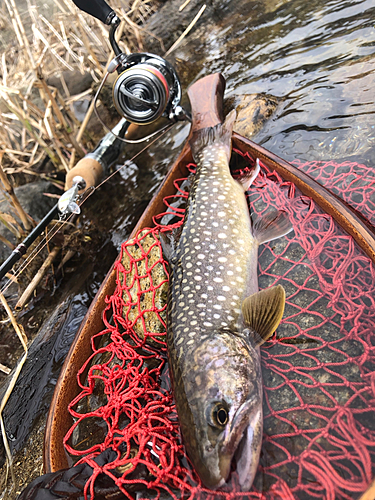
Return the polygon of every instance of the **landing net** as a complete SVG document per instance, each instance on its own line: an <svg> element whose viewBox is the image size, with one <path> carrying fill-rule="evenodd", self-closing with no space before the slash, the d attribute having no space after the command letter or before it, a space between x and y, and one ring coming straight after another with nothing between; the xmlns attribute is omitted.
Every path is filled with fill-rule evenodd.
<svg viewBox="0 0 375 500"><path fill-rule="evenodd" d="M86 487L86 494L94 492L95 479L102 471L112 477L127 498L240 499L350 499L359 497L370 483L375 471L375 352L375 268L351 237L344 233L329 215L322 212L311 199L303 195L292 185L262 165L261 173L247 195L251 212L260 215L271 209L286 210L295 230L285 237L261 246L259 250L259 289L279 284L285 288L287 298L284 317L274 337L261 348L264 394L264 433L260 463L251 493L240 493L235 473L226 490L213 492L203 487L185 455L169 381L165 340L166 302L168 270L161 251L160 233L182 224L189 182L185 179L176 180L176 196L165 198L166 211L155 218L155 227L138 234L134 239L123 244L117 266L117 287L113 295L108 298L104 318L106 328L93 339L93 353L77 375L81 392L68 408L75 421L65 439L66 449L74 459L89 463L95 470ZM365 166L352 163L314 162L297 165L346 200L370 221L375 221L375 177ZM100 468L91 460L108 447L118 451L117 459ZM237 169L253 164L253 159L245 155Z"/></svg>

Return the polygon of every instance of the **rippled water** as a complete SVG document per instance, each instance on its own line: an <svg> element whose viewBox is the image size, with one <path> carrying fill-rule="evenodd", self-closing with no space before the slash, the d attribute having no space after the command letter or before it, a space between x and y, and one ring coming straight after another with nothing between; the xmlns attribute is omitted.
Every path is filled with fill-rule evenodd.
<svg viewBox="0 0 375 500"><path fill-rule="evenodd" d="M375 109L373 84L375 80L375 0L350 1L296 0L268 0L256 2L224 0L213 16L204 18L171 57L180 73L184 88L199 77L218 71L222 72L227 80L227 95L262 92L277 96L279 104L272 118L253 139L287 160L348 160L375 166L372 149L375 144L374 114ZM110 185L100 207L96 208L96 223L106 232L117 250L128 235L180 149L188 132L188 126L181 124L165 138L140 157ZM83 288L92 286L87 280L70 300L79 302ZM44 392L40 404L44 412L54 381L48 391ZM96 262L101 274L105 273L104 264ZM70 324L64 323L64 328L71 332ZM125 157L131 157L133 150L129 149ZM95 283L97 277L94 273L90 283ZM50 368L54 374L57 366L51 364ZM22 449L22 443L17 441L17 449ZM16 426L5 422L10 430ZM59 335L65 335L62 327ZM35 418L41 418L38 410ZM77 320L70 318L71 325Z"/></svg>
<svg viewBox="0 0 375 500"><path fill-rule="evenodd" d="M327 2L317 0L271 1L264 2L227 2L222 13L222 20L209 30L204 27L197 31L175 55L184 61L193 48L195 54L200 54L204 68L198 75L221 71L227 79L227 89L234 94L265 92L280 97L283 101L280 105L275 116L258 135L255 140L287 160L299 159L310 160L323 159L349 160L374 163L372 149L375 144L374 111L375 29L374 25L375 7L373 0L353 1L336 0Z"/></svg>

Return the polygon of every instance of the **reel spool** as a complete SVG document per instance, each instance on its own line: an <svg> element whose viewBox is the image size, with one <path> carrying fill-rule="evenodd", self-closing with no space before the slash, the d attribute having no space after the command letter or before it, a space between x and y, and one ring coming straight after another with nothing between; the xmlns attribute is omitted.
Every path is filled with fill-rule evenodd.
<svg viewBox="0 0 375 500"><path fill-rule="evenodd" d="M122 60L117 69L119 75L113 87L113 98L115 106L120 115L131 123L142 125L150 124L162 116L173 120L177 119L183 110L180 106L181 94L181 86L177 75L171 64L159 56L147 53L137 53L125 57L119 56Z"/></svg>
<svg viewBox="0 0 375 500"><path fill-rule="evenodd" d="M99 120L106 129L110 131L99 115L96 106L99 95L110 73L117 71L119 75L113 87L113 101L118 112L127 122L140 125L146 125L152 123L161 117L165 117L173 123L179 120L190 120L189 114L184 111L180 104L181 98L181 85L176 72L171 64L159 56L147 53L137 53L129 55L122 53L115 39L115 33L120 23L120 19L109 5L103 0L73 0L77 7L110 26L109 39L116 57L112 60L94 98L94 110ZM160 133L171 125L166 125L156 132L138 140L129 140L114 134L121 141L133 143L139 143Z"/></svg>

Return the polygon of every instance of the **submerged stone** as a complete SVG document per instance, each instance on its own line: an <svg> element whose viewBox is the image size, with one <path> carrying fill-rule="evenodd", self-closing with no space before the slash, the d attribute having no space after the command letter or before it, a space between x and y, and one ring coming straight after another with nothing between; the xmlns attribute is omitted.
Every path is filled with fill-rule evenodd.
<svg viewBox="0 0 375 500"><path fill-rule="evenodd" d="M122 316L130 322L135 333L141 340L145 339L150 344L160 346L160 342L164 341L166 318L166 307L168 291L168 276L161 261L162 256L160 248L156 243L154 236L145 229L139 235L137 239L130 241L122 257L122 264L127 272L119 274L123 288L123 299L125 303Z"/></svg>

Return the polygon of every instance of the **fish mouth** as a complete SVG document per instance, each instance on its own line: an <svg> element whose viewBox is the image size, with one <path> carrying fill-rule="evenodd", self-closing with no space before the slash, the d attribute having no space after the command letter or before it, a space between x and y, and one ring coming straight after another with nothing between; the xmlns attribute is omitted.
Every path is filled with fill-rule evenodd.
<svg viewBox="0 0 375 500"><path fill-rule="evenodd" d="M254 479L258 465L262 439L263 421L262 403L256 405L254 400L250 400L242 405L238 410L234 418L227 436L223 444L222 453L220 461L220 471L223 478L227 481L229 477L233 463L238 476L239 483L242 491L249 491Z"/></svg>

